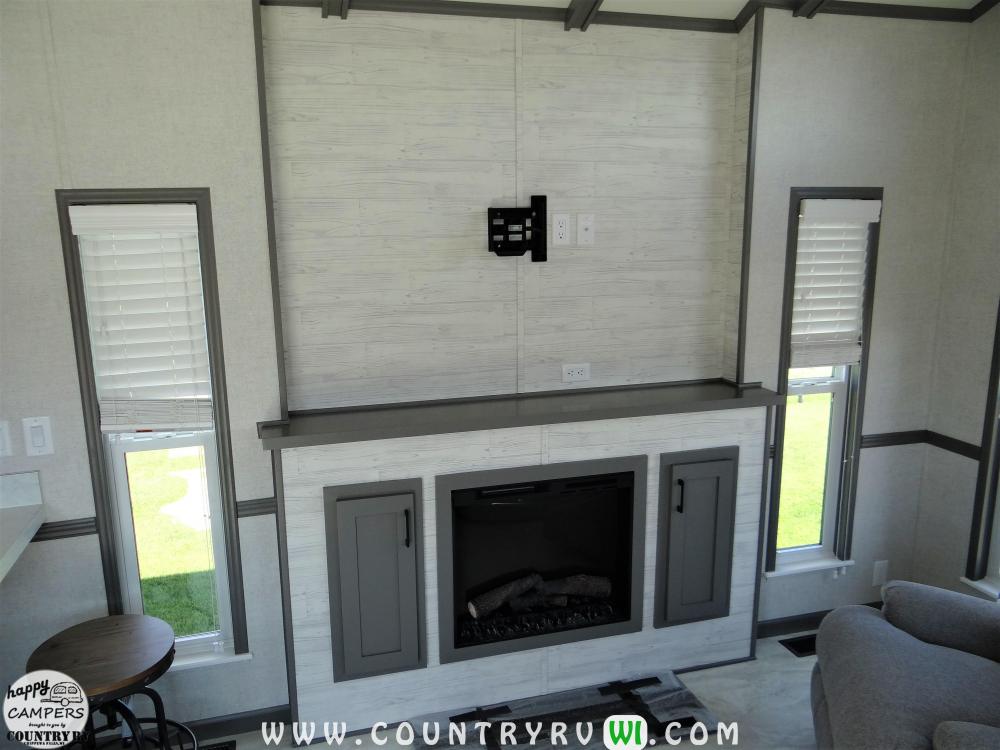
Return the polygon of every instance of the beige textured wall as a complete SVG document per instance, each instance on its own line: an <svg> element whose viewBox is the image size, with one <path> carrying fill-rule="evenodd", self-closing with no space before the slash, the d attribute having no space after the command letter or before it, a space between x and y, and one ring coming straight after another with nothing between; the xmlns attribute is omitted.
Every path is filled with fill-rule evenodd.
<svg viewBox="0 0 1000 750"><path fill-rule="evenodd" d="M723 373L724 329L731 300L731 185L745 180L734 126L746 124L747 96L737 96L737 39L734 35L601 26L570 34L554 23L352 11L349 23L321 20L311 8L264 8L265 53L290 406L304 408L563 388L562 363L590 362L592 378L583 387L715 377ZM596 216L596 245L549 248L549 263L496 257L486 251L485 209L492 205L526 204L532 193L548 194L550 211Z"/></svg>
<svg viewBox="0 0 1000 750"><path fill-rule="evenodd" d="M994 9L973 24L963 94L960 138L954 169L951 217L940 281L940 298L930 406L930 429L978 445L982 436L993 337L1000 294L1000 84L1000 10ZM925 582L964 590L958 579L964 574L978 463L931 447L924 471L916 544L915 577Z"/></svg>
<svg viewBox="0 0 1000 750"><path fill-rule="evenodd" d="M940 276L951 208L952 165L957 145L969 25L823 15L809 20L771 9L765 11L752 234L746 379L776 384L789 194L792 186L883 186L885 193L878 262L864 433L925 429L928 425L932 362L928 355L935 341ZM843 603L877 601L880 589L871 585L873 561L889 560L890 576L911 577L924 445L863 450L855 524L854 566L836 580L829 571L768 579L763 586L760 617L766 619L829 608Z"/></svg>
<svg viewBox="0 0 1000 750"><path fill-rule="evenodd" d="M115 0L73 2L4 0L0 7L2 71L0 129L0 418L11 420L15 456L0 459L0 471L40 470L47 517L50 522L94 515L54 194L56 188L210 187L211 193L238 500L272 495L270 463L255 437L255 421L279 415L265 220L251 7L249 0L177 0L169 4ZM21 673L26 656L41 640L69 624L104 612L104 593L96 537L34 543L0 586L3 614L0 682L7 684ZM284 702L283 655L280 620L251 633L251 649L264 652L234 672L225 666L184 673L206 684L237 677L260 680L259 703L247 706L247 696L230 690L207 690L197 702L185 704L182 719L217 714ZM249 619L256 622L281 608L278 590L258 569L276 567L272 520L249 519L240 525L258 535L244 539ZM51 415L56 453L50 457L26 458L20 435L21 417ZM255 530L262 524L270 525L270 541ZM47 595L66 597L49 608Z"/></svg>

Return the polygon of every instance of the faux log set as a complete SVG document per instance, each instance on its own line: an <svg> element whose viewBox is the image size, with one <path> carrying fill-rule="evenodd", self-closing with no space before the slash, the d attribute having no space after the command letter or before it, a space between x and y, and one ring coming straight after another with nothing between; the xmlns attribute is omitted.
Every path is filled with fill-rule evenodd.
<svg viewBox="0 0 1000 750"><path fill-rule="evenodd" d="M580 574L545 582L538 574L533 573L478 595L468 602L468 611L475 620L485 618L507 603L515 613L538 607L566 607L568 602L568 597L586 597L596 599L606 599L611 596L612 586L608 577Z"/></svg>

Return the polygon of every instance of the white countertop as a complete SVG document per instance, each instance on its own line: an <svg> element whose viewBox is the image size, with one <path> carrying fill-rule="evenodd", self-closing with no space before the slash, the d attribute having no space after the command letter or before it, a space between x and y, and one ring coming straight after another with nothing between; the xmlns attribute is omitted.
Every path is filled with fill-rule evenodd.
<svg viewBox="0 0 1000 750"><path fill-rule="evenodd" d="M39 479L37 471L0 476L0 582L4 578L28 545L46 518L42 502Z"/></svg>

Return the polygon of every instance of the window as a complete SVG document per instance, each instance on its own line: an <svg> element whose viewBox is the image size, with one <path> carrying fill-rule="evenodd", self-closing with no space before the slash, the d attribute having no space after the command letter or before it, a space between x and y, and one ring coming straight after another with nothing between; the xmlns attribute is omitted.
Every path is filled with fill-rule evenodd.
<svg viewBox="0 0 1000 750"><path fill-rule="evenodd" d="M840 487L847 401L846 367L793 368L789 374L788 396L785 410L783 468L780 487L781 500L778 527L778 550L786 557L833 556L832 541Z"/></svg>
<svg viewBox="0 0 1000 750"><path fill-rule="evenodd" d="M218 566L216 560L225 550L221 524L211 521L222 516L214 433L206 430L193 432L109 433L107 437L117 506L117 518L124 571L125 601L129 612L143 612L169 622L186 652L223 652L228 650L227 636L231 632L227 579L223 556Z"/></svg>
<svg viewBox="0 0 1000 750"><path fill-rule="evenodd" d="M103 475L106 509L122 612L155 615L173 626L179 655L195 656L246 650L242 608L242 584L230 558L236 533L234 515L226 510L232 499L227 431L216 430L224 421L224 392L215 381L215 367L221 367L221 343L213 353L209 322L217 320L214 285L206 283L205 276L215 277L209 241L207 260L198 218L207 215L207 191L186 191L199 196L188 202L60 202L71 238L67 264L72 297L76 298L78 360L87 364L89 377L82 377L85 394L89 383L94 415L88 417L88 426L95 431L99 457L96 469L92 448L92 471Z"/></svg>
<svg viewBox="0 0 1000 750"><path fill-rule="evenodd" d="M771 573L780 567L849 559L857 454L860 442L860 408L863 397L865 354L877 232L873 232L880 219L881 199L851 198L821 195L821 191L793 191L789 256L786 270L781 389L787 394L786 404L776 410L775 454L772 475L767 568Z"/></svg>

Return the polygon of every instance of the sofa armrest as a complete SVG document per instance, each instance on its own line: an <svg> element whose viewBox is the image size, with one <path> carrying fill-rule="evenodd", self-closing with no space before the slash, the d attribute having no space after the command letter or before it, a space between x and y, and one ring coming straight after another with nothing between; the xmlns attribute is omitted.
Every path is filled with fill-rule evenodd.
<svg viewBox="0 0 1000 750"><path fill-rule="evenodd" d="M896 627L925 642L959 650L1000 662L1000 605L968 595L906 581L891 581L883 587L883 614L886 620Z"/></svg>
<svg viewBox="0 0 1000 750"><path fill-rule="evenodd" d="M936 727L933 737L933 750L994 750L1000 746L1000 728L976 723L956 721L943 721Z"/></svg>

